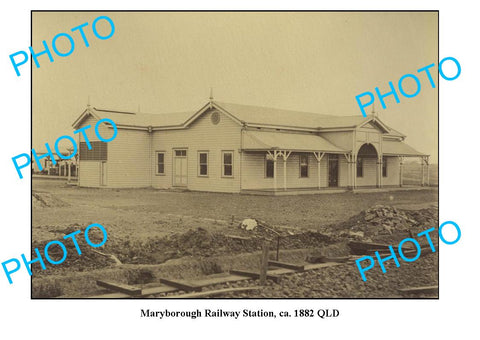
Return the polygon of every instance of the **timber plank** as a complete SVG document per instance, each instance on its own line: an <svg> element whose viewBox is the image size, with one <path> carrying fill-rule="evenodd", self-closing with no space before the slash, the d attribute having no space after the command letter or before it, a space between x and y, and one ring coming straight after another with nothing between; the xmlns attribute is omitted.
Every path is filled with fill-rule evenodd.
<svg viewBox="0 0 480 340"><path fill-rule="evenodd" d="M243 275L227 275L229 276L210 278L202 279L195 282L196 286L203 287L211 285L227 283L228 282L234 282L241 281L249 279L249 278Z"/></svg>
<svg viewBox="0 0 480 340"><path fill-rule="evenodd" d="M406 248L408 250L402 250L403 255L416 254L418 249L414 248L414 249ZM424 250L429 250L431 251L426 254L432 253L430 245L421 245L420 250L420 251L422 255ZM378 250L380 255L384 255L391 254L390 250ZM372 249L373 250L368 250L367 253L369 255L375 255L375 251L378 251ZM438 245L434 245L435 249L438 249ZM397 248L395 253L399 253Z"/></svg>
<svg viewBox="0 0 480 340"><path fill-rule="evenodd" d="M328 267L342 265L345 263L333 262L329 262L327 263L323 263L309 264L305 265L305 270L313 270Z"/></svg>
<svg viewBox="0 0 480 340"><path fill-rule="evenodd" d="M372 252L379 251L379 253L383 251L388 252L390 251L389 246L391 245L385 244L376 243L368 242L355 241L351 241L347 243L350 248L351 248L353 253L358 255L365 254L369 252ZM409 244L408 244L403 247L406 249L414 249L414 247Z"/></svg>
<svg viewBox="0 0 480 340"><path fill-rule="evenodd" d="M199 291L202 289L198 285L190 283L191 282L176 280L172 280L160 278L160 282L166 285L167 285L178 288L178 289L186 291Z"/></svg>
<svg viewBox="0 0 480 340"><path fill-rule="evenodd" d="M303 265L299 265L288 263L277 261L269 260L268 263L268 265L289 269L297 271L303 271L305 270L305 266Z"/></svg>
<svg viewBox="0 0 480 340"><path fill-rule="evenodd" d="M195 287L199 289L206 286L217 284L247 280L250 278L259 278L259 273L231 270L229 275L225 276L202 279L195 282ZM157 287L143 288L140 296L135 296L136 297L143 297L164 293L174 292L180 290L179 288L167 285ZM285 274L296 273L297 271L291 269L279 268L280 269L269 270L267 273L267 278L273 280L278 283L280 280L280 275ZM345 263L332 262L327 263L307 264L304 266L306 271L319 269L334 266L342 265ZM118 292L119 293L112 293L87 297L90 298L130 298L134 296L122 293ZM183 295L177 295L180 299ZM168 280L166 280L172 282L174 281Z"/></svg>
<svg viewBox="0 0 480 340"><path fill-rule="evenodd" d="M260 277L260 273L253 272L249 271L239 270L230 270L230 273L236 275L246 276L255 279L259 279ZM266 278L278 283L281 281L281 277L277 275L269 273L267 273Z"/></svg>
<svg viewBox="0 0 480 340"><path fill-rule="evenodd" d="M434 293L438 293L439 288L438 285L433 285L431 286L427 286L411 287L401 288L397 290L400 292L406 294L411 294Z"/></svg>
<svg viewBox="0 0 480 340"><path fill-rule="evenodd" d="M251 287L244 287L230 288L215 290L201 292L191 293L179 295L173 295L162 297L160 298L165 298L169 299L174 298L200 298L209 296L213 296L220 295L232 292L242 292L262 289L264 287L258 286L255 286Z"/></svg>
<svg viewBox="0 0 480 340"><path fill-rule="evenodd" d="M180 290L178 288L167 286L160 286L158 287L146 288L142 290L142 294L139 296L134 296L123 293L117 292L119 293L112 293L100 295L92 296L87 297L89 298L107 298L105 299L112 298L129 298L136 297L136 298L163 293L167 293L176 291Z"/></svg>
<svg viewBox="0 0 480 340"><path fill-rule="evenodd" d="M128 295L134 296L138 296L142 294L142 289L140 288L124 284L97 280L96 283L99 286L117 292L124 293Z"/></svg>

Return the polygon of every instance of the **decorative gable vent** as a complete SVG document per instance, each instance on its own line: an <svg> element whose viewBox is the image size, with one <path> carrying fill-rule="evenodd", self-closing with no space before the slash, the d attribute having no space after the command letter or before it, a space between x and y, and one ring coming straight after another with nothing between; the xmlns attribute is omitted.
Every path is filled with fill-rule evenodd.
<svg viewBox="0 0 480 340"><path fill-rule="evenodd" d="M220 115L218 111L214 111L211 115L211 120L214 125L217 125L220 121Z"/></svg>

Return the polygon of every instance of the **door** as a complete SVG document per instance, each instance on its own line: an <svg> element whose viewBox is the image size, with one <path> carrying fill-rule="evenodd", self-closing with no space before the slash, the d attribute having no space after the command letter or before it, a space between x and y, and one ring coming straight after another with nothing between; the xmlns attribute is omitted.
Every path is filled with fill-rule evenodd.
<svg viewBox="0 0 480 340"><path fill-rule="evenodd" d="M338 176L339 164L338 155L329 155L328 162L328 186L331 187L338 187Z"/></svg>
<svg viewBox="0 0 480 340"><path fill-rule="evenodd" d="M173 185L176 186L187 186L187 176L188 172L187 169L187 150L175 150L174 153L174 177L173 181L174 181Z"/></svg>
<svg viewBox="0 0 480 340"><path fill-rule="evenodd" d="M106 186L107 184L107 162L104 161L100 163L100 185L102 186Z"/></svg>

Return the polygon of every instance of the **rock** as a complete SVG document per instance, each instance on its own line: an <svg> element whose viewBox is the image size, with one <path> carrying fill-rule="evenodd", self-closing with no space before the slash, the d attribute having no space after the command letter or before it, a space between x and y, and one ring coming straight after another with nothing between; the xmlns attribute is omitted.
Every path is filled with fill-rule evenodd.
<svg viewBox="0 0 480 340"><path fill-rule="evenodd" d="M349 231L349 236L357 237L362 238L364 238L364 232L362 231L356 231L358 232L353 231Z"/></svg>
<svg viewBox="0 0 480 340"><path fill-rule="evenodd" d="M258 224L256 220L254 219L245 219L241 222L240 226L241 228L246 230L248 231L255 230L258 226Z"/></svg>

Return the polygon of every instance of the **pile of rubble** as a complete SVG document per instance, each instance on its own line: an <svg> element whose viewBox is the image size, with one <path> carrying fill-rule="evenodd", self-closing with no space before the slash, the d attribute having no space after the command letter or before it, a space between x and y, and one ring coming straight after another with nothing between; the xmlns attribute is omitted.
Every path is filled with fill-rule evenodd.
<svg viewBox="0 0 480 340"><path fill-rule="evenodd" d="M438 209L434 208L424 209L415 211L403 210L393 207L381 205L377 205L351 218L347 221L336 225L335 229L340 232L340 236L348 236L354 239L371 240L391 236L395 234L412 234L429 228L438 226Z"/></svg>
<svg viewBox="0 0 480 340"><path fill-rule="evenodd" d="M31 258L33 259L38 257L35 251L36 247L41 255L47 269L43 271L41 266L38 262L30 267L34 276L62 274L66 272L76 271L80 272L106 268L107 267L113 267L118 264L116 262L111 256L107 255L100 251L94 249L86 243L83 238L77 237L76 240L78 245L81 250L81 255L78 254L77 249L72 240L66 241L62 239L58 239L65 246L68 255L64 261L58 265L53 265L46 260L44 249L47 242L32 241L32 247ZM62 248L57 245L54 245L48 248L48 256L54 261L60 261L64 255ZM98 242L93 236L91 239L92 243Z"/></svg>

